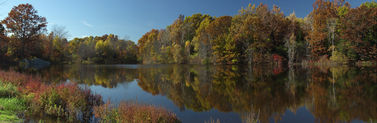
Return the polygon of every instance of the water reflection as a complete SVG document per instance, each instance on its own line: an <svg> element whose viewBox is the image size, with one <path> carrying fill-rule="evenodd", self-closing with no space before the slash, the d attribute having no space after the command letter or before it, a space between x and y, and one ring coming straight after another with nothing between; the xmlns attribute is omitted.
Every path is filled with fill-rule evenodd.
<svg viewBox="0 0 377 123"><path fill-rule="evenodd" d="M303 107L319 122L334 122L360 120L368 122L372 121L376 122L377 116L377 68L360 68L343 66L333 67L320 67L294 68L286 69L279 67L255 66L206 66L184 65L160 65L138 66L118 65L120 66L57 66L42 70L37 73L46 80L57 83L69 80L80 84L93 85L100 85L106 88L114 88L120 83L127 83L137 80L139 87L151 94L164 96L171 100L181 111L190 110L197 112L203 112L215 109L221 112L233 112L238 113L244 122L262 121L261 122L281 121L288 110L294 113Z"/></svg>
<svg viewBox="0 0 377 123"><path fill-rule="evenodd" d="M293 93L287 90L285 83L287 79L285 73L276 72L276 69L256 68L245 68L236 66L190 67L186 66L184 67L174 67L163 69L157 69L141 70L139 75L139 86L151 93L165 95L175 103L175 104L183 109L187 108L196 111L206 111L214 108L223 112L236 112L240 113L244 120L254 121L255 120L259 120L266 123L272 115L277 119L282 115L283 115L287 108L297 109L301 105L303 97L303 93ZM296 92L303 92L304 88L296 87L298 88L290 89Z"/></svg>
<svg viewBox="0 0 377 123"><path fill-rule="evenodd" d="M42 76L42 78L46 81L54 83L59 83L69 81L74 82L79 84L94 85L100 85L107 88L114 88L118 83L131 82L134 80L137 75L137 70L135 69L118 69L120 68L114 66L84 65L76 65L72 66L53 66L46 69L41 70L36 73L38 76Z"/></svg>

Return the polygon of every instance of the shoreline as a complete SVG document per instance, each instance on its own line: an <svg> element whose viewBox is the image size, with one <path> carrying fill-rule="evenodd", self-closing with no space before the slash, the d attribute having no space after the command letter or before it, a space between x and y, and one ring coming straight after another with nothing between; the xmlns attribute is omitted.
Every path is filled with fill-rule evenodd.
<svg viewBox="0 0 377 123"><path fill-rule="evenodd" d="M171 122L180 122L174 113L172 113L163 108L140 104L124 103L119 107L113 107L109 101L106 105L102 100L102 96L93 94L90 89L81 89L77 84L44 84L40 78L11 71L4 71L0 70L0 121L9 122L23 122L28 116L39 115L55 119L68 121L72 122L76 121L83 122L93 122L93 120L106 121L123 121L133 119L131 120L144 121L152 121L152 122L163 119L164 121ZM135 112L126 112L127 108L135 110ZM140 116L136 114L149 114L146 116ZM92 119L94 115L96 119ZM1 103L3 102L9 102L7 103ZM133 116L131 117L125 117L127 116Z"/></svg>

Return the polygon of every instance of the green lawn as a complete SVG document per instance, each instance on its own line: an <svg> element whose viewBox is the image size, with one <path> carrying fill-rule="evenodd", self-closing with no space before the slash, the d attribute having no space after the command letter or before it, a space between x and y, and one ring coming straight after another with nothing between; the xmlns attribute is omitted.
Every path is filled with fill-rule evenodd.
<svg viewBox="0 0 377 123"><path fill-rule="evenodd" d="M22 120L19 118L18 117L15 112L8 111L4 111L0 110L0 122L17 122L17 121L21 122Z"/></svg>
<svg viewBox="0 0 377 123"><path fill-rule="evenodd" d="M21 122L22 120L16 115L21 112L22 112L26 109L25 102L25 101L17 96L17 90L15 86L9 84L5 84L1 82L0 83L0 121L3 122Z"/></svg>

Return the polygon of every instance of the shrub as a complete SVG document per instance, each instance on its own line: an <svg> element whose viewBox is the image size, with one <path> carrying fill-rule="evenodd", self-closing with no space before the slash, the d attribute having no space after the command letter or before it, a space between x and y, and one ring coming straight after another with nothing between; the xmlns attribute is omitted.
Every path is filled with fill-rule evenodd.
<svg viewBox="0 0 377 123"><path fill-rule="evenodd" d="M91 116L93 107L97 106L102 104L102 100L100 96L91 94L90 90L86 89L80 89L77 85L73 84L63 84L61 85L50 86L44 91L38 91L35 94L33 103L33 107L34 112L42 112L50 116L62 118L67 118L70 120L75 120L81 117L85 120L89 120Z"/></svg>
<svg viewBox="0 0 377 123"><path fill-rule="evenodd" d="M95 117L101 119L101 122L110 122L129 123L127 122L136 123L142 122L159 123L178 123L180 122L176 116L172 113L168 111L165 109L157 107L150 105L145 105L128 102L121 102L117 108L111 105L109 101L104 105L98 106L94 108Z"/></svg>
<svg viewBox="0 0 377 123"><path fill-rule="evenodd" d="M39 102L36 103L36 105L39 105L40 109L45 111L46 114L55 116L60 117L66 116L64 114L63 106L64 106L63 102L64 102L61 97L56 91L56 90L52 88L47 91L43 92L38 99Z"/></svg>

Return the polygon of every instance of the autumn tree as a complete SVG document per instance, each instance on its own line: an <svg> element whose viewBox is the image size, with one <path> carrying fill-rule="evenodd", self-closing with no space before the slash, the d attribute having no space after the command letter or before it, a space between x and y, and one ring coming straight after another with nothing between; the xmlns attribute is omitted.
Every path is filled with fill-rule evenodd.
<svg viewBox="0 0 377 123"><path fill-rule="evenodd" d="M42 58L46 60L48 60L54 63L61 63L68 60L69 53L67 49L68 48L68 44L67 35L68 33L63 26L60 26L54 25L50 33L46 35L47 34L41 34L37 39L41 41L42 53Z"/></svg>
<svg viewBox="0 0 377 123"><path fill-rule="evenodd" d="M360 61L377 60L377 2L368 2L363 4L359 7L349 10L344 16L341 20L342 26L341 24L342 33L341 31L342 42L343 43L339 44L340 51L344 52L351 60L362 60Z"/></svg>
<svg viewBox="0 0 377 123"><path fill-rule="evenodd" d="M39 46L37 41L38 35L42 33L42 31L45 31L47 23L45 18L38 15L37 14L37 10L34 9L32 5L28 4L21 4L17 6L16 6L9 12L8 17L1 21L7 26L7 31L11 33L12 34L14 39L12 39L12 45L9 46L8 50L8 54L12 55L17 52L15 55L22 58L38 54L34 51L38 51L37 46Z"/></svg>
<svg viewBox="0 0 377 123"><path fill-rule="evenodd" d="M100 40L96 42L95 48L97 56L100 58L99 61L101 63L109 63L113 62L116 58L115 59L116 51L116 43L118 42L118 38L112 34L111 34L107 36L105 40Z"/></svg>
<svg viewBox="0 0 377 123"><path fill-rule="evenodd" d="M155 44L157 44L157 46L155 47L159 47L159 53L157 55L157 59L159 63L173 63L173 56L171 50L172 52L172 47L171 45L172 43L170 39L170 33L169 31L165 29L161 29L158 34L157 39L160 42Z"/></svg>
<svg viewBox="0 0 377 123"><path fill-rule="evenodd" d="M218 18L217 18L209 24L207 28L207 32L210 38L210 41L213 53L212 51L212 53L214 60L215 63L219 64L223 64L227 63L231 64L231 59L229 59L227 55L229 55L228 52L230 49L226 47L229 45L227 41L227 38L230 26L231 26L232 18L231 16L223 16Z"/></svg>
<svg viewBox="0 0 377 123"><path fill-rule="evenodd" d="M288 31L287 28L289 21L285 17L278 7L274 6L275 7L271 10L268 9L267 5L260 4L257 8L255 5L249 4L248 8L241 9L238 15L235 16L233 20L229 37L231 42L235 42L235 49L240 53L239 60L240 63L249 63L247 64L255 63L270 62L272 54L278 54L284 56L285 51L284 46L284 40L287 36Z"/></svg>
<svg viewBox="0 0 377 123"><path fill-rule="evenodd" d="M195 14L191 16L186 17L183 22L182 33L183 31L184 36L183 40L188 41L192 41L194 37L196 34L196 29L198 29L202 21L206 18L211 17L208 15L203 15L199 13L197 14Z"/></svg>
<svg viewBox="0 0 377 123"><path fill-rule="evenodd" d="M191 55L193 56L193 63L203 64L207 64L211 63L212 51L212 45L210 41L210 37L212 37L207 33L209 24L213 21L213 18L211 17L207 17L201 21L199 26L196 31L196 34L192 41L192 46L194 47Z"/></svg>
<svg viewBox="0 0 377 123"><path fill-rule="evenodd" d="M4 26L0 23L0 34L1 36L5 36L5 30Z"/></svg>
<svg viewBox="0 0 377 123"><path fill-rule="evenodd" d="M140 61L147 64L154 63L157 61L157 58L155 57L157 48L154 47L153 43L156 43L159 31L154 29L149 32L143 35L138 41L139 50L138 54Z"/></svg>
<svg viewBox="0 0 377 123"><path fill-rule="evenodd" d="M193 38L197 35L197 31L195 31L199 28L202 21L207 18L211 16L207 15L203 15L199 13L191 16L185 17L181 30L182 30L184 44L184 60L187 64L191 59L190 60L190 55L192 55L196 52L194 50L195 46L195 42L193 42Z"/></svg>
<svg viewBox="0 0 377 123"><path fill-rule="evenodd" d="M247 8L242 8L239 12L238 14L233 17L232 24L230 28L230 32L228 41L230 42L234 42L236 47L237 53L238 51L240 56L239 61L241 63L247 63L252 64L250 63L255 60L253 60L255 53L253 52L257 49L252 49L251 47L253 42L260 38L260 37L257 33L263 29L258 28L262 26L258 26L261 22L256 13L256 6L252 4L249 4ZM260 5L258 8L265 7L267 6Z"/></svg>
<svg viewBox="0 0 377 123"><path fill-rule="evenodd" d="M95 50L96 42L96 41L93 36L89 36L91 37L86 37L81 40L79 40L83 42L80 42L79 47L77 53L79 57L80 62L83 63L91 63L92 59L91 58L95 57L97 55ZM104 39L97 39L100 40L106 40Z"/></svg>
<svg viewBox="0 0 377 123"><path fill-rule="evenodd" d="M350 5L342 0L324 1L326 0L316 0L316 1L313 6L314 10L310 13L310 17L311 15L313 19L312 26L312 30L309 34L308 37L311 48L312 56L314 59L318 59L320 55L321 56L326 55L330 55L331 51L333 51L335 44L335 40L339 39L336 32L337 28L337 25L339 17L338 13L338 9L343 6L348 6Z"/></svg>
<svg viewBox="0 0 377 123"><path fill-rule="evenodd" d="M307 28L305 28L309 25L305 23L305 19L296 17L295 13L293 11L293 13L286 17L289 21L289 24L287 30L289 31L286 33L285 42L285 46L287 49L287 51L288 65L291 66L295 63L299 63L306 59L307 49L308 47L307 42L305 39L305 38L307 34Z"/></svg>
<svg viewBox="0 0 377 123"><path fill-rule="evenodd" d="M65 39L63 38L68 38L69 34L67 33L69 33L64 26L53 25L51 32L54 36L58 36L60 38Z"/></svg>
<svg viewBox="0 0 377 123"><path fill-rule="evenodd" d="M116 50L115 48L116 56L116 62L119 63L130 63L134 64L138 63L137 58L138 50L137 46L134 42L130 40L125 40L119 40L117 44L116 45Z"/></svg>
<svg viewBox="0 0 377 123"><path fill-rule="evenodd" d="M0 23L0 58L3 56L6 50L6 46L5 46L7 42L7 38L8 39L5 33L5 29L3 25Z"/></svg>
<svg viewBox="0 0 377 123"><path fill-rule="evenodd" d="M68 43L67 39L59 37L60 36L55 36L53 40L52 41L52 53L50 57L50 59L54 62L60 62L64 61L67 54L65 52L66 47Z"/></svg>

